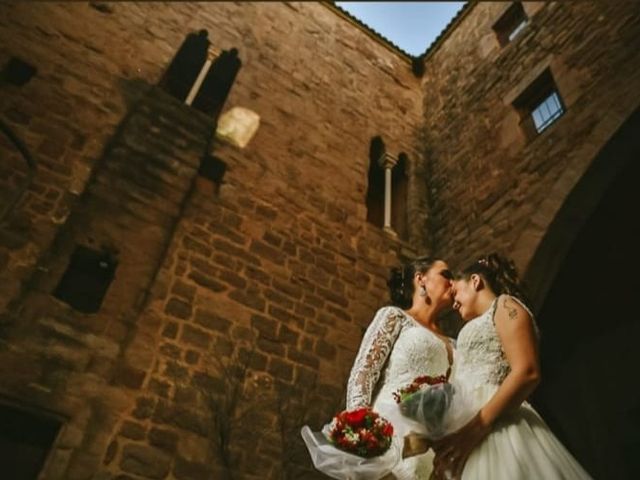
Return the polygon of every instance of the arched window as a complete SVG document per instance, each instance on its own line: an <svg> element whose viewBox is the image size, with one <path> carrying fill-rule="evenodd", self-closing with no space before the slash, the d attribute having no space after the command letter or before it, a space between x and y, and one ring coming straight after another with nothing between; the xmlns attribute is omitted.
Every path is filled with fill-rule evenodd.
<svg viewBox="0 0 640 480"><path fill-rule="evenodd" d="M384 211L385 183L384 170L380 164L380 159L385 153L385 145L380 135L372 138L370 145L369 158L369 166L367 192L366 198L367 214L367 221L372 224L381 228L384 226Z"/></svg>
<svg viewBox="0 0 640 480"><path fill-rule="evenodd" d="M408 165L408 156L402 152L397 159L386 151L385 144L380 136L376 136L371 140L369 156L369 166L366 202L367 208L367 221L403 239L408 238L407 217L407 203L408 181L407 169ZM388 212L389 217L385 219L385 197L390 195L390 208ZM390 182L388 186L390 191L386 192L386 175L389 175Z"/></svg>
<svg viewBox="0 0 640 480"><path fill-rule="evenodd" d="M398 157L398 161L392 171L392 187L391 191L392 195L391 206L391 227L401 239L408 239L407 203L408 185L408 156L404 153L400 153Z"/></svg>

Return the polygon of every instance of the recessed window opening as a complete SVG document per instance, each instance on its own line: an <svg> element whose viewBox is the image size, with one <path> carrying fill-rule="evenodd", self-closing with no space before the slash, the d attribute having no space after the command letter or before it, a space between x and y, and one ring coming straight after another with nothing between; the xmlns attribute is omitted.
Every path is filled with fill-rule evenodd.
<svg viewBox="0 0 640 480"><path fill-rule="evenodd" d="M380 159L385 153L385 145L380 135L372 138L370 145L369 158L369 165L367 191L366 197L367 217L368 222L379 227L383 227L384 223L385 178L384 174L384 170L380 164Z"/></svg>
<svg viewBox="0 0 640 480"><path fill-rule="evenodd" d="M11 479L36 480L39 476L40 471L43 467L48 454L61 426L61 422L47 416L39 415L6 405L0 405L0 451L2 451L2 478Z"/></svg>
<svg viewBox="0 0 640 480"><path fill-rule="evenodd" d="M72 255L68 267L55 290L53 295L82 313L94 313L99 310L105 295L114 277L117 265L117 261L111 252L105 251L98 251L82 246L78 246Z"/></svg>
<svg viewBox="0 0 640 480"><path fill-rule="evenodd" d="M29 82L33 76L37 74L37 68L16 57L11 57L3 69L2 76L6 82L13 85L22 86Z"/></svg>
<svg viewBox="0 0 640 480"><path fill-rule="evenodd" d="M514 108L519 112L521 119L521 125L526 135L530 138L532 138L543 132L559 119L565 112L565 108L559 90L556 85L550 70L547 68L544 72L537 77L518 97L513 103Z"/></svg>
<svg viewBox="0 0 640 480"><path fill-rule="evenodd" d="M528 23L528 18L520 2L514 2L493 26L496 35L501 46L504 46L513 41L524 29Z"/></svg>

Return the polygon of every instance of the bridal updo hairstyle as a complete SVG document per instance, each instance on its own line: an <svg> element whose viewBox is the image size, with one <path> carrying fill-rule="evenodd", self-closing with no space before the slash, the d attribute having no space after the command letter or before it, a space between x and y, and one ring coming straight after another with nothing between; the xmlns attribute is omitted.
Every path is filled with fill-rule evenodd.
<svg viewBox="0 0 640 480"><path fill-rule="evenodd" d="M527 305L529 305L528 299L524 291L516 268L514 262L510 259L497 253L490 253L490 254L480 257L467 267L457 276L466 280L470 278L472 274L477 274L481 276L493 293L497 296L503 294L507 294L517 298Z"/></svg>
<svg viewBox="0 0 640 480"><path fill-rule="evenodd" d="M426 273L433 265L436 259L430 257L424 256L411 261L404 264L400 267L395 267L391 269L390 279L386 282L389 289L392 306L393 305L403 309L407 309L411 307L415 290L413 280L416 273Z"/></svg>

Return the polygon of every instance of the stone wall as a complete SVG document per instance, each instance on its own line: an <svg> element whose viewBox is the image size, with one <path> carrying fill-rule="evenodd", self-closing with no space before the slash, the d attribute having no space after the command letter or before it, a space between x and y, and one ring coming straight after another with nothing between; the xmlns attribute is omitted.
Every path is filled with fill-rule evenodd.
<svg viewBox="0 0 640 480"><path fill-rule="evenodd" d="M406 60L321 4L299 3L126 4L122 3L2 4L0 61L16 56L38 68L36 76L23 87L3 84L0 108L3 120L21 137L39 163L35 182L3 228L0 278L2 395L11 402L52 411L65 419L41 478L177 478L315 478L298 432L304 422L318 429L343 404L345 379L365 326L386 297L385 279L388 267L402 256L425 250L426 191L418 128L422 113L419 85ZM217 49L238 48L243 64L226 105L248 107L261 115L261 128L245 150L209 141L213 130L209 120L154 88L186 34L205 27ZM410 212L415 219L406 245L366 222L365 201L370 138L381 133L391 153L406 152L410 160ZM98 314L81 314L51 296L76 245L105 246L119 254L116 275ZM222 186L195 175L198 162L208 148L228 166ZM14 152L12 168L24 168ZM0 181L16 183L7 172Z"/></svg>
<svg viewBox="0 0 640 480"><path fill-rule="evenodd" d="M510 5L502 2L480 2L470 7L450 34L427 56L423 84L425 112L425 155L429 164L432 205L430 227L434 249L454 263L464 263L481 253L497 249L513 256L521 271L525 271L549 225L569 194L600 150L640 103L640 50L639 46L640 16L634 4L627 2L523 2L530 22L512 42L501 48L492 27ZM512 103L546 66L550 68L567 110L558 121L535 138L527 139L519 125L520 118Z"/></svg>

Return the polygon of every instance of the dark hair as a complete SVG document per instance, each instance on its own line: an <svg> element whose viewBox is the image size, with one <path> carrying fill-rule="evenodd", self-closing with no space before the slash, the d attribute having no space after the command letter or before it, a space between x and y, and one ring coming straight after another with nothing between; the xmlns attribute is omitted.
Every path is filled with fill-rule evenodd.
<svg viewBox="0 0 640 480"><path fill-rule="evenodd" d="M413 279L416 273L425 273L432 267L436 260L428 256L424 256L415 259L404 264L400 267L396 267L392 268L387 284L390 293L391 303L395 306L405 309L411 307L414 293L414 286Z"/></svg>
<svg viewBox="0 0 640 480"><path fill-rule="evenodd" d="M529 304L514 263L511 259L494 252L479 258L463 270L458 276L467 279L473 274L477 274L481 276L495 295L507 294L516 297L527 305Z"/></svg>

